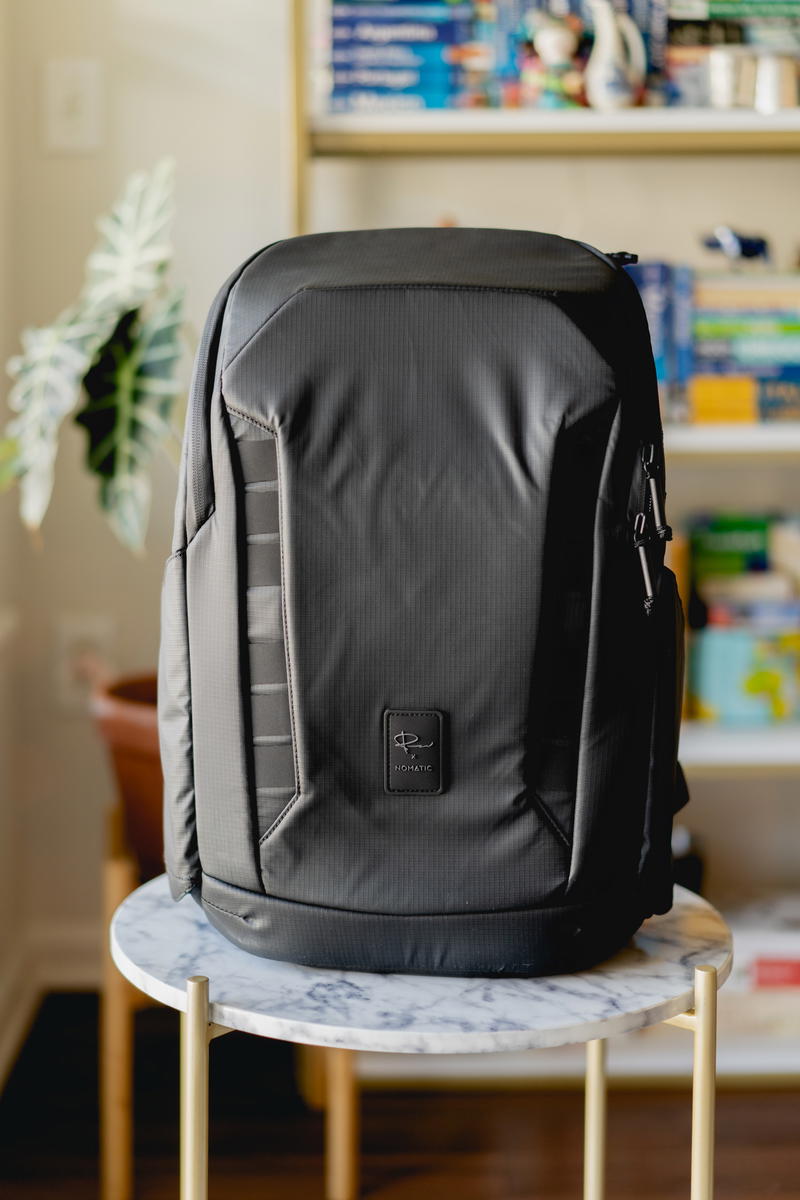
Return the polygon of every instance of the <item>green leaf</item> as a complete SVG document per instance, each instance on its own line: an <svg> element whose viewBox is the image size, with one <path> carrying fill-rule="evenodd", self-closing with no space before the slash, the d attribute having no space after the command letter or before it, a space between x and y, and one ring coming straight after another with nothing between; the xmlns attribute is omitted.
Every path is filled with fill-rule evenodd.
<svg viewBox="0 0 800 1200"><path fill-rule="evenodd" d="M150 485L147 470L157 443L171 434L170 420L180 388L174 375L181 355L182 294L176 292L167 297L145 320L137 309L123 314L83 380L87 402L75 419L88 433L87 467L100 478L100 501L117 537L131 549L140 550L144 543L150 500Z"/></svg>

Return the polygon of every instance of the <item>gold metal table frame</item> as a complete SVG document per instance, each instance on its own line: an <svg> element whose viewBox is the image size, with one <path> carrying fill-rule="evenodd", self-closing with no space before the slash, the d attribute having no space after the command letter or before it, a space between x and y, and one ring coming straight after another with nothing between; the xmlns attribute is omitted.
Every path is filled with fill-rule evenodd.
<svg viewBox="0 0 800 1200"><path fill-rule="evenodd" d="M233 1031L210 1020L209 978L195 975L186 982L186 1011L181 1014L181 1125L180 1154L181 1200L208 1200L208 1170L209 1045L213 1039ZM714 1200L714 1140L716 1079L717 969L703 964L694 969L694 1008L663 1022L691 1032L694 1038L691 1153L691 1200ZM359 1189L359 1097L352 1050L326 1047L326 1200L356 1200ZM606 1039L586 1041L584 1168L583 1200L605 1200L607 1087L606 1078Z"/></svg>

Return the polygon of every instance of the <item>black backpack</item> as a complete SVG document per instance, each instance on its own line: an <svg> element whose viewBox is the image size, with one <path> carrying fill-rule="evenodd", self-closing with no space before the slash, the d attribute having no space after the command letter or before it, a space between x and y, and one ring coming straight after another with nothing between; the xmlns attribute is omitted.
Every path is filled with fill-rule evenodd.
<svg viewBox="0 0 800 1200"><path fill-rule="evenodd" d="M469 975L531 975L584 969L617 951L647 916L671 907L671 822L685 794L676 760L683 658L682 617L673 574L662 566L665 540L663 448L656 384L645 316L624 262L633 260L555 236L521 231L469 229L400 229L313 235L282 241L257 254L227 281L211 310L192 381L174 539L164 578L159 708L165 791L166 860L174 896L194 893L214 925L246 951L322 967Z"/></svg>

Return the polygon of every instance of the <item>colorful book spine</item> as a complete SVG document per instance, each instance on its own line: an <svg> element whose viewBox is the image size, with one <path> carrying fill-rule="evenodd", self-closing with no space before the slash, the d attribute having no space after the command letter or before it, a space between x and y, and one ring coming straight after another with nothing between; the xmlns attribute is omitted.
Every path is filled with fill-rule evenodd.
<svg viewBox="0 0 800 1200"><path fill-rule="evenodd" d="M463 72L456 68L433 69L382 67L340 67L333 70L334 93L344 94L350 90L371 89L379 93L396 91L443 92L449 95L463 80Z"/></svg>
<svg viewBox="0 0 800 1200"><path fill-rule="evenodd" d="M359 4L334 2L332 9L332 27L335 40L374 40L404 42L417 42L465 40L470 35L474 14L471 4L450 5L437 3L397 5L381 3L365 3Z"/></svg>
<svg viewBox="0 0 800 1200"><path fill-rule="evenodd" d="M333 19L332 36L334 45L343 43L351 45L385 45L389 44L424 45L442 44L457 45L469 40L472 32L470 22L459 20L448 21L408 20L372 18L356 19Z"/></svg>
<svg viewBox="0 0 800 1200"><path fill-rule="evenodd" d="M331 91L329 106L333 112L372 112L446 108L456 106L465 87L466 76L459 62L459 48L468 43L472 33L472 4L391 0L382 3L336 0L332 6Z"/></svg>
<svg viewBox="0 0 800 1200"><path fill-rule="evenodd" d="M671 367L672 319L671 270L669 264L661 262L642 262L626 268L638 288L647 319L650 335L657 380L660 385L669 385L674 377Z"/></svg>
<svg viewBox="0 0 800 1200"><path fill-rule="evenodd" d="M800 309L800 273L781 275L717 273L702 273L695 278L695 305L698 310L704 310L757 312L764 311L770 312Z"/></svg>
<svg viewBox="0 0 800 1200"><path fill-rule="evenodd" d="M790 333L800 333L800 313L796 310L762 310L758 311L736 310L711 310L695 308L692 322L695 338L730 338L743 335L772 335Z"/></svg>
<svg viewBox="0 0 800 1200"><path fill-rule="evenodd" d="M334 69L341 67L368 67L430 70L438 67L447 68L458 64L459 49L451 44L432 43L424 44L385 43L371 44L344 42L333 45L331 60Z"/></svg>
<svg viewBox="0 0 800 1200"><path fill-rule="evenodd" d="M413 90L406 92L396 90L384 91L373 89L355 89L342 94L332 93L329 98L329 110L334 113L363 113L378 114L386 112L412 112L428 110L440 110L458 107L460 103L458 97L450 92L430 92L423 93Z"/></svg>
<svg viewBox="0 0 800 1200"><path fill-rule="evenodd" d="M694 374L703 377L714 376L726 379L744 377L766 381L787 382L797 382L800 378L800 367L793 365L766 363L751 369L738 360L723 358L711 358L705 357L696 342L695 347Z"/></svg>
<svg viewBox="0 0 800 1200"><path fill-rule="evenodd" d="M692 322L694 341L695 373L688 388L689 415L694 421L741 422L796 420L800 415L800 275L742 274L699 274L695 288L695 310Z"/></svg>
<svg viewBox="0 0 800 1200"><path fill-rule="evenodd" d="M660 262L643 262L627 269L637 284L647 316L658 383L673 390L686 388L694 370L693 300L694 286L694 271L691 267Z"/></svg>
<svg viewBox="0 0 800 1200"><path fill-rule="evenodd" d="M461 0L450 4L445 0L333 0L332 11L334 17L364 17L396 19L400 15L402 19L451 20L457 18L471 19L473 12L473 4Z"/></svg>
<svg viewBox="0 0 800 1200"><path fill-rule="evenodd" d="M706 359L737 365L741 371L751 369L756 372L760 367L779 366L800 366L800 334L765 336L742 335L728 339L699 339L697 343L697 356L699 360Z"/></svg>
<svg viewBox="0 0 800 1200"><path fill-rule="evenodd" d="M390 8L404 11L411 10L464 10L471 6L464 0L333 0L333 10L360 10L372 8Z"/></svg>
<svg viewBox="0 0 800 1200"><path fill-rule="evenodd" d="M671 282L671 294L673 377L675 385L681 390L685 390L695 370L694 336L693 325L694 301L694 269L683 265L676 265L672 267Z"/></svg>

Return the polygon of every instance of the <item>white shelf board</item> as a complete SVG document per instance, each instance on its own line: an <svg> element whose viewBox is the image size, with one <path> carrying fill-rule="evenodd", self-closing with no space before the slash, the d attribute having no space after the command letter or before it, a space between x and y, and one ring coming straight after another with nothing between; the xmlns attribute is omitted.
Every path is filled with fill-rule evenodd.
<svg viewBox="0 0 800 1200"><path fill-rule="evenodd" d="M428 110L408 112L318 113L310 121L311 148L314 153L408 154L434 152L438 153L613 152L659 153L672 151L733 152L787 151L800 150L800 108L787 109L768 116L751 111L678 108L634 108L605 113L582 108L565 110L507 109Z"/></svg>
<svg viewBox="0 0 800 1200"><path fill-rule="evenodd" d="M447 1055L358 1054L357 1071L360 1081L369 1086L488 1086L495 1085L576 1082L582 1081L585 1069L585 1050L581 1044L548 1050L537 1050L517 1054ZM636 1080L644 1083L690 1079L692 1070L692 1039L684 1031L668 1030L645 1041L634 1035L609 1041L608 1075L612 1079ZM728 1035L720 1034L718 1050L718 1077L738 1080L800 1075L800 1040L768 1035Z"/></svg>
<svg viewBox="0 0 800 1200"><path fill-rule="evenodd" d="M695 721L687 721L682 724L679 754L681 762L685 769L735 771L746 769L784 770L800 770L800 724L791 724L757 727L729 727Z"/></svg>
<svg viewBox="0 0 800 1200"><path fill-rule="evenodd" d="M800 455L800 421L786 422L766 422L762 424L735 423L731 424L666 424L664 428L665 451L672 457L685 456L761 456Z"/></svg>
<svg viewBox="0 0 800 1200"><path fill-rule="evenodd" d="M556 110L518 109L430 109L421 111L370 113L320 113L312 119L313 132L362 133L496 133L589 131L597 133L623 133L645 131L656 133L681 132L760 132L779 131L800 133L800 107L786 109L770 116L743 109L721 110L672 107L644 107L601 112L585 108Z"/></svg>

